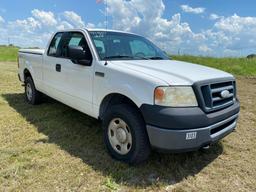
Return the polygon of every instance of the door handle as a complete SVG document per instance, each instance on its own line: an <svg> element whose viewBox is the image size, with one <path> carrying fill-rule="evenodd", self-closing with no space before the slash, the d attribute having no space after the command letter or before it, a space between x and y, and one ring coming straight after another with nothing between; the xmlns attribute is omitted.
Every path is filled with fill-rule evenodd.
<svg viewBox="0 0 256 192"><path fill-rule="evenodd" d="M61 65L60 64L56 64L56 70L57 72L61 72Z"/></svg>
<svg viewBox="0 0 256 192"><path fill-rule="evenodd" d="M104 77L106 75L102 72L95 72L95 75L100 77Z"/></svg>

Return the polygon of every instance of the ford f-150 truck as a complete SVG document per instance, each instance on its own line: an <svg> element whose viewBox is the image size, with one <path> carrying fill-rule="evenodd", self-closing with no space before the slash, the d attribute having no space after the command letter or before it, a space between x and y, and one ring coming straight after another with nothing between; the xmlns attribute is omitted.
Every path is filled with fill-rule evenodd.
<svg viewBox="0 0 256 192"><path fill-rule="evenodd" d="M45 50L35 49L20 49L19 54L19 77L25 86L25 94L27 102L32 105L39 104L42 100L42 94L49 96L73 108L102 121L103 130L106 147L112 157L118 160L133 164L139 163L147 159L152 149L170 152L181 152L192 151L209 146L231 133L236 128L240 107L237 97L236 82L232 75L216 69L180 61L172 60L162 51L150 41L143 37L132 33L110 30L81 29L77 30L60 31L53 35Z"/></svg>

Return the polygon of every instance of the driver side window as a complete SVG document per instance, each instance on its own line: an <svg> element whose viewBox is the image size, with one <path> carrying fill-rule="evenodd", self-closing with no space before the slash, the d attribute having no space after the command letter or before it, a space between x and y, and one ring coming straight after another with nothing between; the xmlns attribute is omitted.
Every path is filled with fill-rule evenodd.
<svg viewBox="0 0 256 192"><path fill-rule="evenodd" d="M79 32L69 32L64 34L63 39L60 46L61 46L61 57L70 59L69 54L69 49L68 51L69 46L82 47L84 51L86 59L90 60L92 59L92 55L90 51L89 47L85 38L83 34Z"/></svg>
<svg viewBox="0 0 256 192"><path fill-rule="evenodd" d="M85 41L86 43L85 39L82 34L78 33L72 33L71 36L70 40L68 44L68 45L77 46L84 46Z"/></svg>

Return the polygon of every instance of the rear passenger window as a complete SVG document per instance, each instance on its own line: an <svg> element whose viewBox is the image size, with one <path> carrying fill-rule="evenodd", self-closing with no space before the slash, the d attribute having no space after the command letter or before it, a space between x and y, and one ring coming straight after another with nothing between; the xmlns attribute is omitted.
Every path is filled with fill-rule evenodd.
<svg viewBox="0 0 256 192"><path fill-rule="evenodd" d="M62 37L63 33L60 33L56 34L51 43L48 51L48 55L51 56L57 56L57 51L59 48L59 44Z"/></svg>

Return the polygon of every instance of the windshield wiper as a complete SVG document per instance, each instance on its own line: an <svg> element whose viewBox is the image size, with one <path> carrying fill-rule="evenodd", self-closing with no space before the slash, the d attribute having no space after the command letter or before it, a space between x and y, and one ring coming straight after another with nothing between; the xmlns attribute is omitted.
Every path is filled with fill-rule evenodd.
<svg viewBox="0 0 256 192"><path fill-rule="evenodd" d="M113 59L126 58L132 58L130 59L134 58L132 56L122 55L116 55L114 56L107 56L103 58L106 59Z"/></svg>
<svg viewBox="0 0 256 192"><path fill-rule="evenodd" d="M156 57L150 57L147 59L154 60L163 60L165 59L159 56L154 56Z"/></svg>
<svg viewBox="0 0 256 192"><path fill-rule="evenodd" d="M135 58L146 60L149 60L149 58L145 57L137 56L132 57Z"/></svg>
<svg viewBox="0 0 256 192"><path fill-rule="evenodd" d="M118 59L123 58L136 59L136 58L140 59L149 60L149 58L137 56L133 56L123 55L117 55L113 56L108 56L103 58L106 59Z"/></svg>

